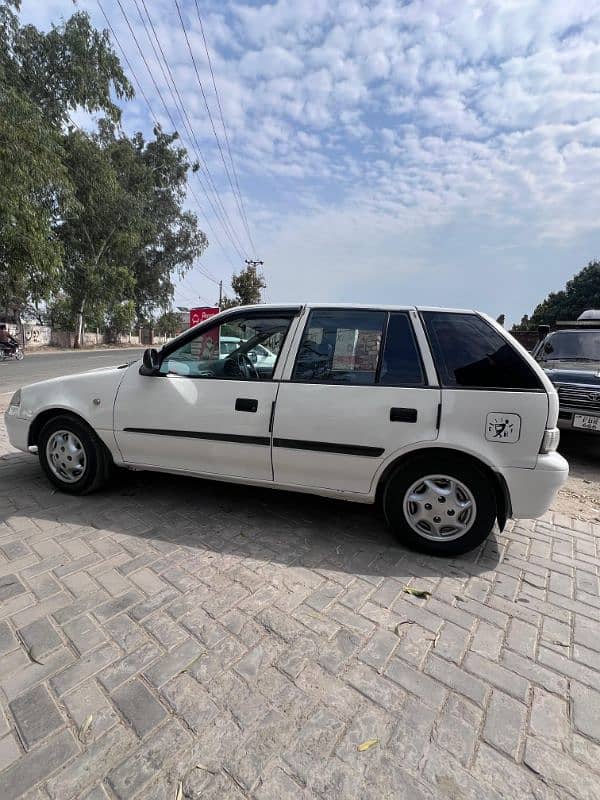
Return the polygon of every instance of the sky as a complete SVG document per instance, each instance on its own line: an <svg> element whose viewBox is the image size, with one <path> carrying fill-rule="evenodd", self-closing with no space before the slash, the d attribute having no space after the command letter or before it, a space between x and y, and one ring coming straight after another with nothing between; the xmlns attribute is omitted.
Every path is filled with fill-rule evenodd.
<svg viewBox="0 0 600 800"><path fill-rule="evenodd" d="M173 120L192 153L198 146L211 174L203 189L194 176L188 199L211 243L207 251L176 289L177 305L215 303L218 289L205 273L227 284L245 256L263 259L268 301L362 302L474 307L514 323L600 253L600 0L369 0L278 0L268 3L197 0L236 172L231 163L212 82L195 0L144 0L190 122L185 126L170 96L169 74L151 48L151 29L141 0L100 0L158 121L169 131ZM88 11L97 27L108 27L95 0L22 0L22 19L44 28L79 9ZM123 130L152 132L153 117L140 92L124 106ZM138 41L156 85L142 59L126 19ZM74 119L84 126L90 123L75 111ZM236 197L236 177L243 201Z"/></svg>

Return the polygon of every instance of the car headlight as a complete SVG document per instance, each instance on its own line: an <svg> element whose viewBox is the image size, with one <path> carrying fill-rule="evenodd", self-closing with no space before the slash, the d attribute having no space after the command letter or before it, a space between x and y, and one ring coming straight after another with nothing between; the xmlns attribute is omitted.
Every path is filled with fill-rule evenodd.
<svg viewBox="0 0 600 800"><path fill-rule="evenodd" d="M10 400L7 413L12 416L18 415L20 409L21 399L21 390L19 389L13 396Z"/></svg>

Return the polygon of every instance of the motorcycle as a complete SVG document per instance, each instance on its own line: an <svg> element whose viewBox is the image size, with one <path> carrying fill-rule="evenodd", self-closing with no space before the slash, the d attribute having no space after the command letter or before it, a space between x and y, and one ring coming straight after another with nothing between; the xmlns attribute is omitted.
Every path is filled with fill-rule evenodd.
<svg viewBox="0 0 600 800"><path fill-rule="evenodd" d="M13 360L20 361L24 359L24 354L21 348L17 345L14 350L9 350L5 348L0 346L0 362L3 361Z"/></svg>

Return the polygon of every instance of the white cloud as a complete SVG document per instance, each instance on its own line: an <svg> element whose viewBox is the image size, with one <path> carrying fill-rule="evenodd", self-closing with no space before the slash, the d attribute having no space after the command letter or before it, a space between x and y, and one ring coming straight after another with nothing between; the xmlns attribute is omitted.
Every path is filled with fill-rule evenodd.
<svg viewBox="0 0 600 800"><path fill-rule="evenodd" d="M203 5L205 26L249 214L272 282L271 296L310 295L375 299L377 286L427 287L460 304L461 292L476 290L473 303L486 306L498 292L496 273L519 275L518 289L507 283L507 301L518 317L547 291L600 252L597 212L600 204L600 5L598 0L423 0L373 0L369 4L347 0L278 0L258 5L240 0L215 0ZM172 0L150 0L149 7L201 145L232 217L240 224ZM102 0L157 113L165 115L115 1ZM180 0L203 84L220 130L194 2ZM40 24L72 12L71 0L52 0L52 6L24 0L24 15ZM169 94L131 0L123 1L168 103ZM229 272L215 247L206 257L214 271ZM125 125L141 123L139 100L126 112ZM101 27L104 23L93 0L80 0ZM524 275L532 284L523 289Z"/></svg>

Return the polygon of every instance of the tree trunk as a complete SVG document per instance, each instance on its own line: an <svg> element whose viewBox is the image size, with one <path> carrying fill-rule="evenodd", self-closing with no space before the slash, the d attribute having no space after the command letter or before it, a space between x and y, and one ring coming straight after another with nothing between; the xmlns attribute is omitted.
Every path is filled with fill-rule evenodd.
<svg viewBox="0 0 600 800"><path fill-rule="evenodd" d="M85 304L85 298L81 302L80 308L77 313L76 326L75 336L73 345L74 349L80 349L83 344L83 330L84 326L83 321L83 316Z"/></svg>
<svg viewBox="0 0 600 800"><path fill-rule="evenodd" d="M21 318L20 309L15 310L15 318L18 329L20 331L22 344L22 349L25 350L25 333Z"/></svg>

